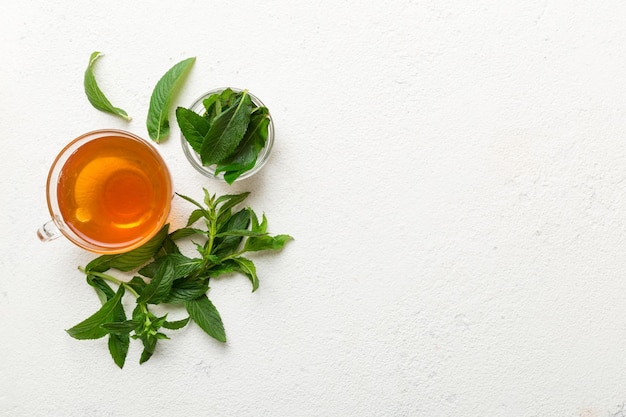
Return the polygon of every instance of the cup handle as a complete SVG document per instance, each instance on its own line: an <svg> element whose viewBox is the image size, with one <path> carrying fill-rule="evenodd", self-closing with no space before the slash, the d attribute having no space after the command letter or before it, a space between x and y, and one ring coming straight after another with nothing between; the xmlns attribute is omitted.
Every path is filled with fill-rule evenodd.
<svg viewBox="0 0 626 417"><path fill-rule="evenodd" d="M37 235L41 242L46 242L55 239L61 235L60 231L56 225L55 225L54 221L50 220L40 227L37 231Z"/></svg>

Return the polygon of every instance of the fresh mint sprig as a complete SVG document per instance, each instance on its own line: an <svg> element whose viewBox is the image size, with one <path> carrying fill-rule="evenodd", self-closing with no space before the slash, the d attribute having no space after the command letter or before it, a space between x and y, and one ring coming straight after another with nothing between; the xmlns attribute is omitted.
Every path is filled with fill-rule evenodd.
<svg viewBox="0 0 626 417"><path fill-rule="evenodd" d="M287 234L271 235L267 232L267 219L264 214L260 219L250 207L238 208L250 193L216 196L205 189L203 204L185 195L178 195L196 207L188 217L186 226L170 233L168 224L162 228L148 243L125 254L100 256L79 269L86 274L87 283L93 287L102 305L94 314L66 331L75 339L96 339L108 336L109 351L114 361L121 369L124 365L131 339L140 340L144 346L139 362L144 363L154 354L158 341L170 337L162 331L181 329L192 321L210 336L221 342L226 342L226 335L220 314L207 295L210 279L226 274L241 273L250 280L253 292L259 288L259 280L254 262L243 255L249 252L281 249L293 238ZM158 317L151 310L151 306L158 304L183 304L189 316L183 320L167 321L167 314ZM176 242L190 238L198 251L193 258L182 253ZM136 305L129 320L122 302L126 294L131 294L136 300ZM108 273L112 269L125 272L138 271L128 282Z"/></svg>

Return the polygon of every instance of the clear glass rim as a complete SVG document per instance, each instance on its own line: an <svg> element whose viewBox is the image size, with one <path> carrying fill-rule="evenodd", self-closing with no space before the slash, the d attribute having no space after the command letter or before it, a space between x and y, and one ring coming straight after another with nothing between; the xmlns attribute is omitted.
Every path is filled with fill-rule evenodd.
<svg viewBox="0 0 626 417"><path fill-rule="evenodd" d="M213 180L224 182L224 174L222 171L215 176L215 169L214 165L208 166L203 165L199 155L195 152L181 132L181 143L185 156L192 166L201 174ZM269 113L268 136L265 146L260 152L254 167L240 175L234 182L248 178L259 172L269 159L274 143L274 127L273 118ZM240 92L244 90L233 87L222 87L213 89L199 96L191 105L189 109L199 114L203 114L204 110L203 100L213 94L221 92L229 88L235 92ZM266 107L260 99L248 91L248 93L254 104L260 107Z"/></svg>
<svg viewBox="0 0 626 417"><path fill-rule="evenodd" d="M109 247L94 244L83 239L78 235L64 222L56 196L56 184L62 169L72 153L85 143L104 137L114 135L137 141L150 149L152 153L162 166L166 175L168 188L167 193L173 195L173 185L171 174L164 160L155 147L145 139L126 131L117 129L100 129L85 133L69 142L56 156L49 171L46 184L46 193L48 209L52 220L59 230L65 237L78 246L89 251L102 254L115 254L127 252L144 244L156 234L166 222L171 210L170 200L162 214L159 222L160 226L151 233L131 245L120 247Z"/></svg>

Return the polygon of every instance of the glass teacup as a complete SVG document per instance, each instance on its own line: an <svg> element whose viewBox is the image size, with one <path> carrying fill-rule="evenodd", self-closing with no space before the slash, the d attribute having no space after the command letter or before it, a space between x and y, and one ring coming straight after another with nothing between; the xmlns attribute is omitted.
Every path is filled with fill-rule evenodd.
<svg viewBox="0 0 626 417"><path fill-rule="evenodd" d="M63 148L54 161L49 172L46 189L48 206L52 219L43 225L36 233L42 241L48 241L62 235L80 247L93 252L110 254L126 252L142 245L154 236L164 225L168 217L173 193L171 177L166 165L154 146L145 140L129 132L112 129L87 132L75 139Z"/></svg>

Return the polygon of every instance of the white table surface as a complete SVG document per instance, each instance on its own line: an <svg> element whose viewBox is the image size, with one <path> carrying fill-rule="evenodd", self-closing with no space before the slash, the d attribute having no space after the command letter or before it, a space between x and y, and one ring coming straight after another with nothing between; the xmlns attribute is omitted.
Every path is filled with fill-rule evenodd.
<svg viewBox="0 0 626 417"><path fill-rule="evenodd" d="M173 2L124 1L93 2L24 0L6 5L0 15L0 128L2 139L0 317L0 414L8 416L128 416L157 414L177 416L621 416L626 394L626 191L626 7L623 2L476 1L304 2L284 1L209 2L185 0ZM77 342L64 331L96 310L99 301L77 268L94 257L61 239L42 245L34 232L48 217L44 193L47 171L56 153L68 140L94 128L121 128L146 137L145 119L152 87L169 66L192 55L198 58L174 104L187 105L207 89L225 86L247 88L268 105L276 123L276 145L270 161L259 175L231 187L205 180L188 165L180 148L178 127L173 122L171 138L158 147L173 174L176 191L200 198L202 186L216 193L251 191L250 205L267 214L271 233L289 233L296 238L282 253L255 257L262 285L253 295L244 276L214 281L209 294L224 319L229 343L221 346L193 324L160 343L151 361L139 366L140 343L133 342L123 371L109 358L105 339ZM100 85L114 105L124 108L134 119L129 123L91 108L83 92L82 74L93 50L105 53L95 67ZM175 201L170 222L180 227L190 207L180 199ZM169 316L183 318L184 311L174 309Z"/></svg>

